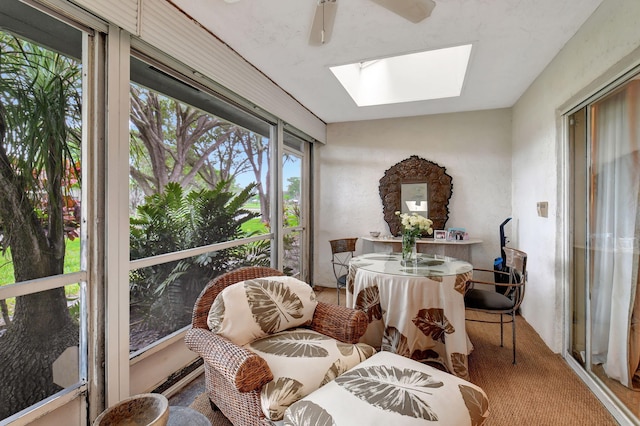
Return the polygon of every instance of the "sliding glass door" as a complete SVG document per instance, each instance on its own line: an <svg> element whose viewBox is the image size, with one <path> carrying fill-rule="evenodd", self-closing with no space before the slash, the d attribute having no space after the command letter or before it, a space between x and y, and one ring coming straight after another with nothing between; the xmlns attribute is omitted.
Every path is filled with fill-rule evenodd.
<svg viewBox="0 0 640 426"><path fill-rule="evenodd" d="M607 94L589 103L569 117L569 139L571 143L572 172L573 268L570 302L572 317L570 336L570 354L602 388L626 411L638 419L640 413L640 362L640 336L639 332L640 310L638 286L640 265L640 79L631 78L615 87Z"/></svg>

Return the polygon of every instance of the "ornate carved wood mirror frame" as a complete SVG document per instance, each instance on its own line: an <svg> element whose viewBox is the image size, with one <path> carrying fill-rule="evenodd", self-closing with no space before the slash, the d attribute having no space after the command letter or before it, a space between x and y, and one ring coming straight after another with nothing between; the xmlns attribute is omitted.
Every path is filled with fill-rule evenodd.
<svg viewBox="0 0 640 426"><path fill-rule="evenodd" d="M449 213L448 205L452 192L452 177L446 173L446 169L431 161L416 156L412 156L389 168L379 182L379 191L383 206L384 219L388 223L391 234L395 236L400 235L402 230L400 220L394 212L401 211L402 189L403 184L427 183L428 216L433 222L433 230L445 229Z"/></svg>

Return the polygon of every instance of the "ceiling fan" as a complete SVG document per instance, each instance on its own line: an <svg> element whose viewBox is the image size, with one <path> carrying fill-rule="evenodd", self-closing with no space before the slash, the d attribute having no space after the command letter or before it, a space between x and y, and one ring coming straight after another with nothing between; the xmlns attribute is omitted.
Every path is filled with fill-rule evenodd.
<svg viewBox="0 0 640 426"><path fill-rule="evenodd" d="M329 42L331 37L337 9L337 0L317 0L317 5L312 22L309 44L317 46L325 44ZM433 0L370 0L375 3L404 18L413 23L418 23L430 16L436 4Z"/></svg>
<svg viewBox="0 0 640 426"><path fill-rule="evenodd" d="M309 41L309 45L319 46L328 43L331 37L337 9L337 0L316 0L317 4L312 23ZM404 18L413 23L418 23L430 16L437 3L432 0L370 0L375 3ZM235 3L240 0L223 0L227 3Z"/></svg>

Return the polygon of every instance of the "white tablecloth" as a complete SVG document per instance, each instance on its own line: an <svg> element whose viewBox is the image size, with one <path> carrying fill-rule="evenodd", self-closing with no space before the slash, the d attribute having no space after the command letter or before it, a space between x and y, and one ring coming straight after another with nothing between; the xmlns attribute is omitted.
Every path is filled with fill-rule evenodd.
<svg viewBox="0 0 640 426"><path fill-rule="evenodd" d="M419 361L429 361L439 363L451 373L464 379L469 380L467 357L473 347L467 335L465 325L464 293L472 272L472 266L467 262L449 258L422 257L422 261L415 267L402 267L398 255L367 254L352 259L347 281L347 306L362 310L368 315L370 324L361 341L384 351L389 351Z"/></svg>

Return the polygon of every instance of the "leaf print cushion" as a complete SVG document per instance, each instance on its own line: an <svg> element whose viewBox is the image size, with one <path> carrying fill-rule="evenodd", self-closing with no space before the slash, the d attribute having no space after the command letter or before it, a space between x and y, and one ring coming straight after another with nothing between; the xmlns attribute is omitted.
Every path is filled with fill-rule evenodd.
<svg viewBox="0 0 640 426"><path fill-rule="evenodd" d="M310 285L293 277L283 276L275 276L243 281L227 287L215 298L208 315L207 323L211 331L224 337L241 346L268 335L289 329L310 324L317 305L316 295Z"/></svg>
<svg viewBox="0 0 640 426"><path fill-rule="evenodd" d="M479 387L458 377L405 357L388 352L379 352L304 398L294 403L285 411L284 426L301 426L309 424L328 425L361 425L377 424L384 425L438 425L474 426L484 424L489 414L489 404L485 392ZM307 423L310 418L313 422Z"/></svg>
<svg viewBox="0 0 640 426"><path fill-rule="evenodd" d="M266 417L274 421L281 420L286 409L292 404L322 386L331 382L345 372L371 356L376 352L374 348L364 343L350 344L344 343L309 329L299 328L280 332L255 341L244 346L260 355L266 362L275 378L261 389L261 407Z"/></svg>

